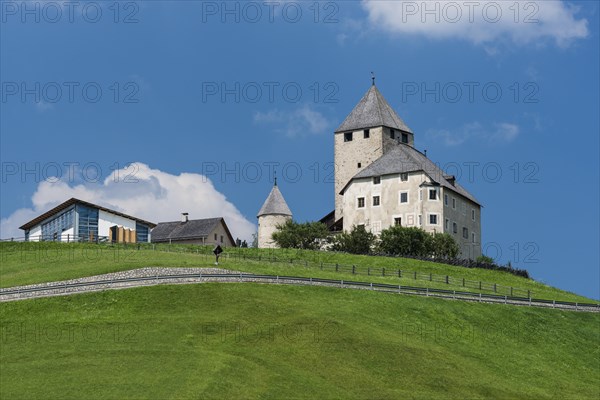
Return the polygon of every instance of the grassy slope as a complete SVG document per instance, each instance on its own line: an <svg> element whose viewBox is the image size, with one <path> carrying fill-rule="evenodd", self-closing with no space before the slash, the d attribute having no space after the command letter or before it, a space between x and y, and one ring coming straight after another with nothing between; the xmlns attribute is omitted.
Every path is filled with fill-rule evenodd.
<svg viewBox="0 0 600 400"><path fill-rule="evenodd" d="M68 279L149 266L188 267L204 267L213 266L213 257L199 255L190 251L199 251L210 252L208 248L196 248L188 246L178 246L170 249L185 252L173 252L144 250L83 244L31 243L0 243L0 287L4 287ZM587 298L504 272L458 267L410 259L360 256L355 255L308 251L245 249L243 253L253 256L269 257L274 255L280 258L308 261L309 269L297 263L273 263L248 259L244 260L222 257L220 267L249 272L303 276L323 277L336 279L359 280L397 284L462 290L463 287L407 278L356 275L328 270L319 270L319 262L355 265L364 271L367 267L384 268L391 270L399 269L444 275L471 280L477 280L531 290L533 297L568 301L591 302ZM229 249L225 252L231 255L236 253L241 254L241 250ZM170 248L163 245L162 250ZM479 291L474 289L466 289L470 291Z"/></svg>
<svg viewBox="0 0 600 400"><path fill-rule="evenodd" d="M0 398L267 398L411 398L420 399L443 398L595 399L599 397L600 377L598 348L600 315L554 310L459 302L319 287L268 286L247 284L206 284L198 285L148 287L0 304L2 335L0 358Z"/></svg>

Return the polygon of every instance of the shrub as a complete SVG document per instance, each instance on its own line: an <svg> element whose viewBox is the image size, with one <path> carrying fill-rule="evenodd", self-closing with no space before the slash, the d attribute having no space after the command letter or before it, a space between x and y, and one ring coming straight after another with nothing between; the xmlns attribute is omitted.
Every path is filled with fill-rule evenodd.
<svg viewBox="0 0 600 400"><path fill-rule="evenodd" d="M285 223L277 226L277 231L273 233L272 238L281 248L286 248L305 249L316 250L320 248L320 240L324 239L328 236L329 232L325 224L318 222L313 222L299 223L289 220Z"/></svg>
<svg viewBox="0 0 600 400"><path fill-rule="evenodd" d="M393 226L383 230L380 237L381 241L379 248L383 253L393 255L408 255L424 257L428 255L428 235L424 230L414 227Z"/></svg>
<svg viewBox="0 0 600 400"><path fill-rule="evenodd" d="M331 245L332 243L330 250L346 252L353 254L370 254L372 251L376 238L376 237L373 233L366 231L365 226L354 226L349 233L345 232L339 234L330 239Z"/></svg>

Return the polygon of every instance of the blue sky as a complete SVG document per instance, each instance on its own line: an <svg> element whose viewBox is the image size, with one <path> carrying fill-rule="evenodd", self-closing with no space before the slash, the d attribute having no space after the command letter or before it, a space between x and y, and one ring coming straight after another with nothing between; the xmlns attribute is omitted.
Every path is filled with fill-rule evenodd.
<svg viewBox="0 0 600 400"><path fill-rule="evenodd" d="M457 177L483 204L483 241L486 252L503 263L528 269L537 280L599 299L599 34L597 2L476 2L471 10L464 2L429 2L426 10L420 2L235 2L159 1L137 2L1 2L0 116L2 172L1 209L1 238L19 235L18 226L73 195L157 222L176 219L185 210L194 218L224 215L235 236L248 238L255 228L256 214L271 188L270 172L276 167L281 189L298 221L319 219L333 209L333 132L369 88L373 70L379 90L415 133L415 145Z"/></svg>

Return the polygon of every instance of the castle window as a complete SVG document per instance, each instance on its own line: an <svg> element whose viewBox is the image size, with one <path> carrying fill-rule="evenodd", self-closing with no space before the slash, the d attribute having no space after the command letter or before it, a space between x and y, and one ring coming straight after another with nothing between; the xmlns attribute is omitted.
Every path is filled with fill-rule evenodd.
<svg viewBox="0 0 600 400"><path fill-rule="evenodd" d="M363 132L365 140L366 138L367 140L370 136L370 131L369 129L365 129Z"/></svg>
<svg viewBox="0 0 600 400"><path fill-rule="evenodd" d="M448 206L448 196L446 193L444 196L444 202L445 206Z"/></svg>
<svg viewBox="0 0 600 400"><path fill-rule="evenodd" d="M353 140L353 132L347 132L345 133L344 134L344 140L345 142L349 142Z"/></svg>
<svg viewBox="0 0 600 400"><path fill-rule="evenodd" d="M217 241L217 235L215 232L214 236L214 240Z"/></svg>
<svg viewBox="0 0 600 400"><path fill-rule="evenodd" d="M457 232L457 223L455 222L453 222L453 233L456 234Z"/></svg>
<svg viewBox="0 0 600 400"><path fill-rule="evenodd" d="M448 231L449 229L449 219L445 219L445 231Z"/></svg>
<svg viewBox="0 0 600 400"><path fill-rule="evenodd" d="M380 204L380 196L373 196L373 206L379 206Z"/></svg>
<svg viewBox="0 0 600 400"><path fill-rule="evenodd" d="M221 235L220 238L220 242L223 243L224 239L223 235Z"/></svg>
<svg viewBox="0 0 600 400"><path fill-rule="evenodd" d="M463 237L464 239L468 239L469 235L468 234L468 228L464 227L463 228Z"/></svg>
<svg viewBox="0 0 600 400"><path fill-rule="evenodd" d="M390 137L391 139L395 139L395 132L392 128L390 131Z"/></svg>
<svg viewBox="0 0 600 400"><path fill-rule="evenodd" d="M402 133L401 139L402 143L404 143L408 144L408 134L404 133Z"/></svg>
<svg viewBox="0 0 600 400"><path fill-rule="evenodd" d="M422 216L420 213L418 216L418 224L421 225L422 225Z"/></svg>
<svg viewBox="0 0 600 400"><path fill-rule="evenodd" d="M380 184L381 182L381 177L377 176L379 177L373 177L373 184L376 185Z"/></svg>
<svg viewBox="0 0 600 400"><path fill-rule="evenodd" d="M454 198L452 198L452 208L455 209L456 209L456 199Z"/></svg>
<svg viewBox="0 0 600 400"><path fill-rule="evenodd" d="M437 225L438 223L438 215L436 214L430 214L429 217L429 224L432 225Z"/></svg>
<svg viewBox="0 0 600 400"><path fill-rule="evenodd" d="M397 226L401 226L402 224L402 222L401 217L398 217L394 218L394 225Z"/></svg>
<svg viewBox="0 0 600 400"><path fill-rule="evenodd" d="M408 203L408 192L401 192L400 195L400 203Z"/></svg>
<svg viewBox="0 0 600 400"><path fill-rule="evenodd" d="M475 209L470 210L472 211L471 214L472 220L475 221Z"/></svg>
<svg viewBox="0 0 600 400"><path fill-rule="evenodd" d="M359 162L358 164L357 162L357 167L360 168L361 168L362 164Z"/></svg>
<svg viewBox="0 0 600 400"><path fill-rule="evenodd" d="M358 208L364 208L365 206L365 199L364 197L360 197L356 200L358 200Z"/></svg>
<svg viewBox="0 0 600 400"><path fill-rule="evenodd" d="M475 233L472 233L472 243L476 243L476 237Z"/></svg>
<svg viewBox="0 0 600 400"><path fill-rule="evenodd" d="M400 176L401 181L408 181L408 173L401 173Z"/></svg>
<svg viewBox="0 0 600 400"><path fill-rule="evenodd" d="M430 189L429 192L429 200L437 200L437 190L435 189Z"/></svg>

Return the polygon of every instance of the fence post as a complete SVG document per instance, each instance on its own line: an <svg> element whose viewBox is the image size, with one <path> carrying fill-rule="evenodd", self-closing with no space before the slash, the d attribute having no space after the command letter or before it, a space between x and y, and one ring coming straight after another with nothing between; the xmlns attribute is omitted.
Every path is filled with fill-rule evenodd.
<svg viewBox="0 0 600 400"><path fill-rule="evenodd" d="M414 280L417 280L417 273L418 272L414 271Z"/></svg>
<svg viewBox="0 0 600 400"><path fill-rule="evenodd" d="M335 271L338 272L339 266L339 265L337 262L335 266Z"/></svg>
<svg viewBox="0 0 600 400"><path fill-rule="evenodd" d="M531 298L531 294L530 290L526 291L528 292L528 298Z"/></svg>
<svg viewBox="0 0 600 400"><path fill-rule="evenodd" d="M432 281L432 274L430 271L430 281Z"/></svg>
<svg viewBox="0 0 600 400"><path fill-rule="evenodd" d="M450 276L446 275L446 284L449 284L449 277Z"/></svg>
<svg viewBox="0 0 600 400"><path fill-rule="evenodd" d="M401 278L402 277L402 273L400 272L402 272L399 268L398 270L398 277Z"/></svg>
<svg viewBox="0 0 600 400"><path fill-rule="evenodd" d="M355 265L353 265L352 268L352 274L355 274Z"/></svg>
<svg viewBox="0 0 600 400"><path fill-rule="evenodd" d="M482 290L482 283L483 282L479 281L479 290Z"/></svg>
<svg viewBox="0 0 600 400"><path fill-rule="evenodd" d="M513 297L513 288L511 285L510 290L510 296Z"/></svg>
<svg viewBox="0 0 600 400"><path fill-rule="evenodd" d="M370 267L368 267L368 274L370 277Z"/></svg>
<svg viewBox="0 0 600 400"><path fill-rule="evenodd" d="M382 276L385 276L385 267L382 267Z"/></svg>
<svg viewBox="0 0 600 400"><path fill-rule="evenodd" d="M465 278L462 278L462 286L465 287Z"/></svg>
<svg viewBox="0 0 600 400"><path fill-rule="evenodd" d="M497 285L498 284L494 283L494 290L495 294L497 291Z"/></svg>
<svg viewBox="0 0 600 400"><path fill-rule="evenodd" d="M321 262L320 265L320 269L323 270L323 262Z"/></svg>

